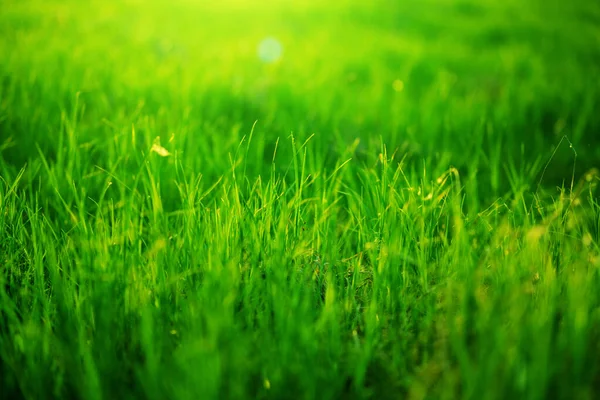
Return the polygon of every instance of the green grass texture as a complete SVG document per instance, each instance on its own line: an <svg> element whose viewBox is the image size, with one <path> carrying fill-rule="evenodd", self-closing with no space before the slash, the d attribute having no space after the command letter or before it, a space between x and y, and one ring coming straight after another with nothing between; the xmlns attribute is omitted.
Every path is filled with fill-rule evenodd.
<svg viewBox="0 0 600 400"><path fill-rule="evenodd" d="M600 394L600 82L600 2L588 0L334 0L113 0L0 0L0 399L412 399L596 399Z"/></svg>

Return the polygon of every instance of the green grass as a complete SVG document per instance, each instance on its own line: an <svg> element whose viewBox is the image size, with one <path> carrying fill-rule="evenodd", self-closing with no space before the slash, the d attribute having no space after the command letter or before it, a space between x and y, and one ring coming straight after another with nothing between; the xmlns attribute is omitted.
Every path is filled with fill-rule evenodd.
<svg viewBox="0 0 600 400"><path fill-rule="evenodd" d="M600 6L595 2L410 0L406 1L240 1L28 1L3 0L0 11L0 398L147 399L277 398L470 399L595 399L600 391L600 198L598 193L600 151ZM277 37L285 50L280 61L266 65L257 58L257 45L266 37Z"/></svg>

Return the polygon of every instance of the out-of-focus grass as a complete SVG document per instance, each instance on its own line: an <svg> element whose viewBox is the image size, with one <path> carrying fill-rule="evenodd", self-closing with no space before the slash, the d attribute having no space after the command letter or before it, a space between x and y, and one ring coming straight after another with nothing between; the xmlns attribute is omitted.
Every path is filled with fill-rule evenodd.
<svg viewBox="0 0 600 400"><path fill-rule="evenodd" d="M228 153L255 121L267 144L292 132L301 137L316 133L316 142L335 153L358 137L363 141L359 150L372 156L381 141L419 159L450 159L455 166L470 168L480 181L490 183L493 196L503 189L500 164L515 155L529 163L547 156L563 135L569 135L586 167L600 157L596 144L600 47L598 35L598 7L585 1L553 6L542 2L465 2L437 1L379 2L359 5L347 2L325 5L313 2L271 1L259 4L237 1L214 4L201 2L125 2L9 2L2 10L4 137L13 136L22 144L12 155L23 163L35 141L45 142L44 150L53 148L49 126L59 126L61 111L72 111L77 91L86 109L80 124L82 140L96 142L99 154L116 126L123 130L135 125L156 124L149 134L187 138L182 129L204 135L206 143L218 136L218 142L200 159L218 176ZM263 65L255 54L259 42L269 35L281 41L285 54L277 65ZM572 153L564 151L556 160L558 179L572 160ZM198 154L198 139L192 145L180 144L190 153Z"/></svg>
<svg viewBox="0 0 600 400"><path fill-rule="evenodd" d="M592 398L599 389L600 213L597 195L600 117L600 6L594 2L488 1L282 1L129 1L97 2L4 0L0 8L0 395L9 398L415 398ZM276 38L284 53L276 63L261 62L256 49L265 38Z"/></svg>

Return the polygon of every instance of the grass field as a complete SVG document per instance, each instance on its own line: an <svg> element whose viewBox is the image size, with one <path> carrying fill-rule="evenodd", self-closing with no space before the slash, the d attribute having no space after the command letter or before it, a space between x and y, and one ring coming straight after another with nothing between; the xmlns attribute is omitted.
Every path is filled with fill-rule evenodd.
<svg viewBox="0 0 600 400"><path fill-rule="evenodd" d="M479 0L332 1L284 0L63 1L1 0L0 5L0 399L458 399L592 399L600 397L600 168L600 5L597 1Z"/></svg>

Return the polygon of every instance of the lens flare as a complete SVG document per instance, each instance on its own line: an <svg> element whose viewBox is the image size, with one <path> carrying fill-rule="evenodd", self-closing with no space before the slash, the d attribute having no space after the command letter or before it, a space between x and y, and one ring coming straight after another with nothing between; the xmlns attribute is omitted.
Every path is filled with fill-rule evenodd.
<svg viewBox="0 0 600 400"><path fill-rule="evenodd" d="M276 39L272 37L267 37L260 42L258 48L258 56L261 61L265 63L273 63L277 61L281 58L283 52L283 48L280 42Z"/></svg>

